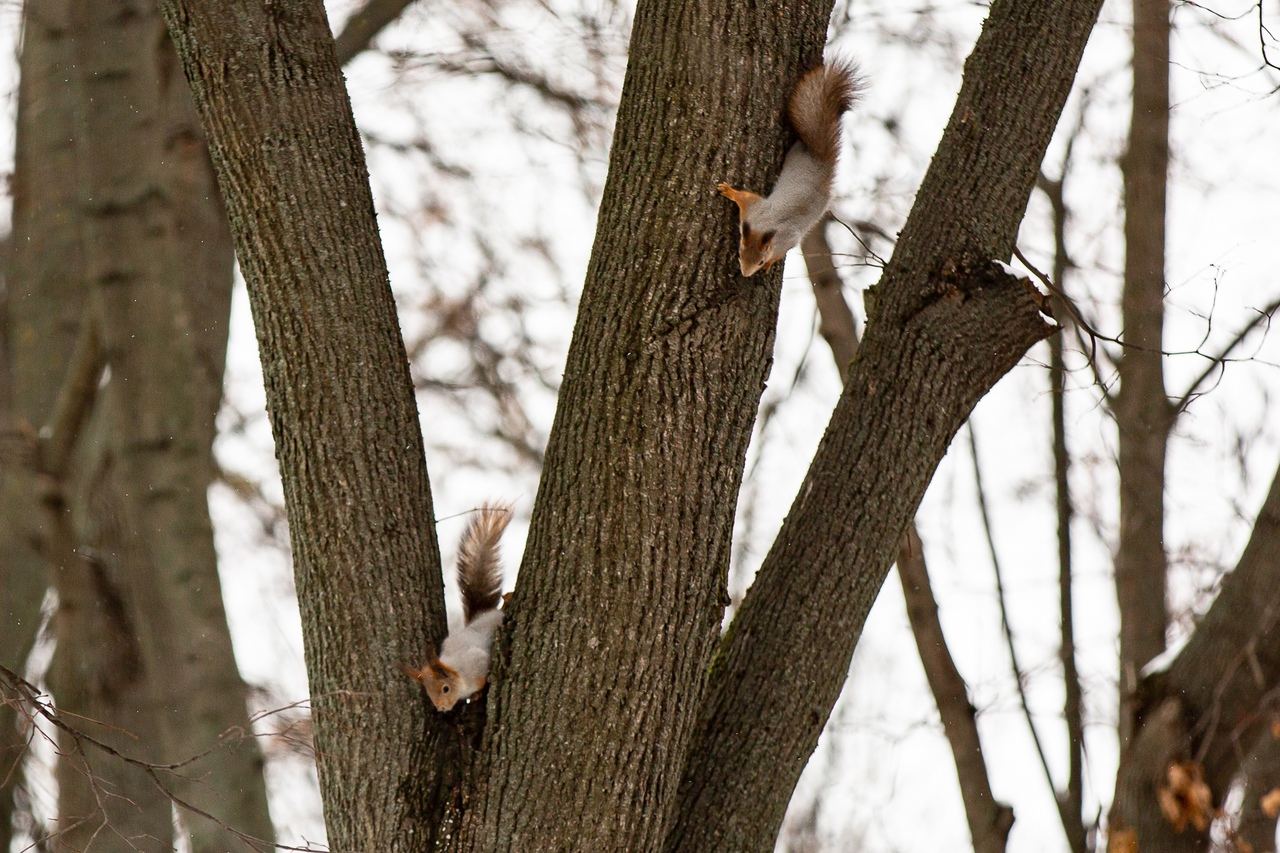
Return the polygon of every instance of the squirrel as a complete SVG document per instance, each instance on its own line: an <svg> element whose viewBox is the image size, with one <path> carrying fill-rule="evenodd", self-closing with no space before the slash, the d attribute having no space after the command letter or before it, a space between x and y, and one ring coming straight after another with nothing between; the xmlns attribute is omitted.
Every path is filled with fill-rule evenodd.
<svg viewBox="0 0 1280 853"><path fill-rule="evenodd" d="M827 211L832 197L835 168L840 148L840 122L842 115L860 99L864 86L855 63L838 59L808 72L796 86L788 105L789 120L799 139L788 151L777 183L767 198L720 183L717 189L739 206L741 235L739 262L742 275L748 278L763 268L766 272L804 237Z"/></svg>
<svg viewBox="0 0 1280 853"><path fill-rule="evenodd" d="M502 623L502 574L499 557L499 540L511 517L511 508L485 505L472 517L461 536L457 559L457 580L464 610L464 624L445 638L438 655L429 649L424 666L420 669L404 666L406 674L421 683L438 712L449 711L460 701L469 699L485 687L489 674L494 633Z"/></svg>

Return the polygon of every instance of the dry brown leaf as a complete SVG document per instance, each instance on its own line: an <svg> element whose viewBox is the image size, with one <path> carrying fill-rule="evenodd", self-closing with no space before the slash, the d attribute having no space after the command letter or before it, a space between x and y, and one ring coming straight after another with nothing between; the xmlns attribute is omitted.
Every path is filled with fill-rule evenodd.
<svg viewBox="0 0 1280 853"><path fill-rule="evenodd" d="M1157 790L1157 797L1162 813L1176 831L1181 832L1190 824L1200 832L1206 831L1213 818L1212 792L1204 781L1202 767L1196 762L1171 762L1166 769L1166 782Z"/></svg>
<svg viewBox="0 0 1280 853"><path fill-rule="evenodd" d="M1266 816L1275 820L1280 813L1280 787L1272 789L1260 799L1260 806Z"/></svg>
<svg viewBox="0 0 1280 853"><path fill-rule="evenodd" d="M1138 845L1136 832L1130 828L1110 832L1108 838L1107 853L1138 853Z"/></svg>
<svg viewBox="0 0 1280 853"><path fill-rule="evenodd" d="M1280 739L1280 720L1274 720L1271 724L1270 728L1271 734L1274 739Z"/></svg>

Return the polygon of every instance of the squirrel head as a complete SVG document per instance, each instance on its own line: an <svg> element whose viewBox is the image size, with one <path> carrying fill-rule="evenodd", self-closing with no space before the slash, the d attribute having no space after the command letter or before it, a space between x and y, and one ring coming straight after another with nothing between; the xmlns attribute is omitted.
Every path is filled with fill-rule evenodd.
<svg viewBox="0 0 1280 853"><path fill-rule="evenodd" d="M744 277L750 277L762 269L767 271L786 254L776 252L775 238L776 230L762 230L751 225L751 210L763 199L759 195L745 191L740 191L722 182L718 187L720 193L735 202L739 208L741 237L739 249L739 259L740 271Z"/></svg>
<svg viewBox="0 0 1280 853"><path fill-rule="evenodd" d="M428 657L422 669L417 669L407 666L402 667L407 675L422 684L436 709L441 712L450 711L462 696L461 677L456 670L442 662L436 653L428 651Z"/></svg>
<svg viewBox="0 0 1280 853"><path fill-rule="evenodd" d="M749 277L761 270L767 272L782 256L775 253L774 239L777 231L771 230L761 232L752 228L745 219L741 223L741 239L739 251L739 261L741 273L745 277Z"/></svg>

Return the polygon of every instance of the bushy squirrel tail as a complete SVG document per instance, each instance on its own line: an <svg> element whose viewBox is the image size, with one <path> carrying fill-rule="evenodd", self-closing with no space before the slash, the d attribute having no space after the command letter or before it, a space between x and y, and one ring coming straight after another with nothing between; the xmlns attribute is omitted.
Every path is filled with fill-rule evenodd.
<svg viewBox="0 0 1280 853"><path fill-rule="evenodd" d="M485 505L473 514L462 535L457 555L457 578L463 606L465 622L469 624L475 616L483 612L497 609L501 598L502 576L499 555L499 541L511 517L510 507Z"/></svg>
<svg viewBox="0 0 1280 853"><path fill-rule="evenodd" d="M840 118L860 99L864 86L857 64L849 60L842 59L830 62L808 72L796 87L789 102L789 118L794 129L804 143L821 162L834 166L840 150Z"/></svg>

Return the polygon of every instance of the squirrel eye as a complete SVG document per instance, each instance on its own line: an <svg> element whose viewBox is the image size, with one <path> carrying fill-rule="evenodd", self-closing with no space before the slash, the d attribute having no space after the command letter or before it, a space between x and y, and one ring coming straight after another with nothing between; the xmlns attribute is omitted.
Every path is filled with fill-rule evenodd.
<svg viewBox="0 0 1280 853"><path fill-rule="evenodd" d="M446 684L442 686L441 691L442 693L446 694L450 692L450 685Z"/></svg>

